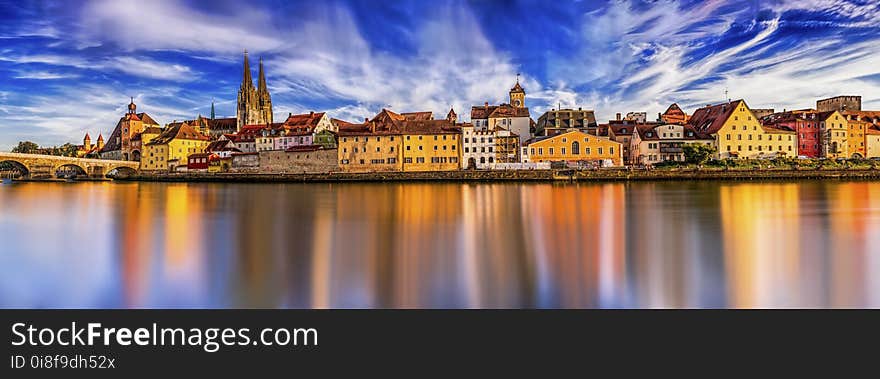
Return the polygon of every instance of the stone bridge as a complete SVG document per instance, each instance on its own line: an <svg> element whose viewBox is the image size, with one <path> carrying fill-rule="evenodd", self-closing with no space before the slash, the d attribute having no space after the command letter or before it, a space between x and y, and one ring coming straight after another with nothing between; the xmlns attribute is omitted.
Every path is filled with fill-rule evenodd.
<svg viewBox="0 0 880 379"><path fill-rule="evenodd" d="M62 168L70 168L77 171L81 175L85 175L95 178L102 178L113 172L118 174L127 175L136 173L140 162L132 161L122 161L95 159L78 158L33 154L25 154L0 152L0 162L10 162L20 171L23 178L48 178L55 177L57 171Z"/></svg>

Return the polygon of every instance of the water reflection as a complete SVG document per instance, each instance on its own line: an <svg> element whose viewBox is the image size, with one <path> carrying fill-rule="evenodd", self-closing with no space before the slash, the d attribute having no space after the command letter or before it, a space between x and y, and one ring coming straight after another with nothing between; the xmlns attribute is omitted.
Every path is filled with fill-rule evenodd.
<svg viewBox="0 0 880 379"><path fill-rule="evenodd" d="M762 307L878 307L880 299L880 182L731 183L481 184L393 183L365 184L296 184L22 183L0 186L0 307L154 307L457 308Z"/></svg>

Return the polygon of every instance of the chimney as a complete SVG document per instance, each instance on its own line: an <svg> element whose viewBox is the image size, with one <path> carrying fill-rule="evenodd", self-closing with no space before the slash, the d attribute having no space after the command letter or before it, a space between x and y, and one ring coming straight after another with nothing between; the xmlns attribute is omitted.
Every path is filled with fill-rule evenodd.
<svg viewBox="0 0 880 379"><path fill-rule="evenodd" d="M310 116L314 116L314 111L310 111Z"/></svg>
<svg viewBox="0 0 880 379"><path fill-rule="evenodd" d="M621 113L616 113L616 120L619 121L621 120Z"/></svg>
<svg viewBox="0 0 880 379"><path fill-rule="evenodd" d="M489 104L490 103L486 102L485 101L484 105L488 110L489 105Z"/></svg>

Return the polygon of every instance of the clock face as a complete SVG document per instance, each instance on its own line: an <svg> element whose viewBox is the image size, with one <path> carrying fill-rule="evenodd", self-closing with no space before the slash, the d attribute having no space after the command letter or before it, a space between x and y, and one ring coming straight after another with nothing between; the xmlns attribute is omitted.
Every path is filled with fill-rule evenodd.
<svg viewBox="0 0 880 379"><path fill-rule="evenodd" d="M520 100L515 100L514 104L517 106L521 105L520 104Z"/></svg>

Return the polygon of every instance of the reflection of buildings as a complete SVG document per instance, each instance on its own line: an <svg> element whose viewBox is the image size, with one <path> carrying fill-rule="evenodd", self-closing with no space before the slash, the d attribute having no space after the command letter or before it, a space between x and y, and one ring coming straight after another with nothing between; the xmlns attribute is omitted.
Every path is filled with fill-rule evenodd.
<svg viewBox="0 0 880 379"><path fill-rule="evenodd" d="M557 186L553 185L527 186L523 192L526 250L534 253L539 272L537 276L543 304L538 305L553 307L572 307L623 306L615 301L621 298L625 289L625 272L626 230L621 226L625 224L625 187L620 183L599 185Z"/></svg>
<svg viewBox="0 0 880 379"><path fill-rule="evenodd" d="M717 205L718 201L715 184L698 182L684 183L656 182L629 186L626 195L627 212L626 217L628 305L653 308L678 307L725 307L725 278L720 236L709 231L720 229ZM705 194L702 196L692 196L696 193Z"/></svg>
<svg viewBox="0 0 880 379"><path fill-rule="evenodd" d="M722 185L720 189L720 203L725 263L729 286L729 307L776 307L797 306L802 303L804 294L799 293L801 263L800 258L801 245L800 208L798 184L746 184Z"/></svg>

